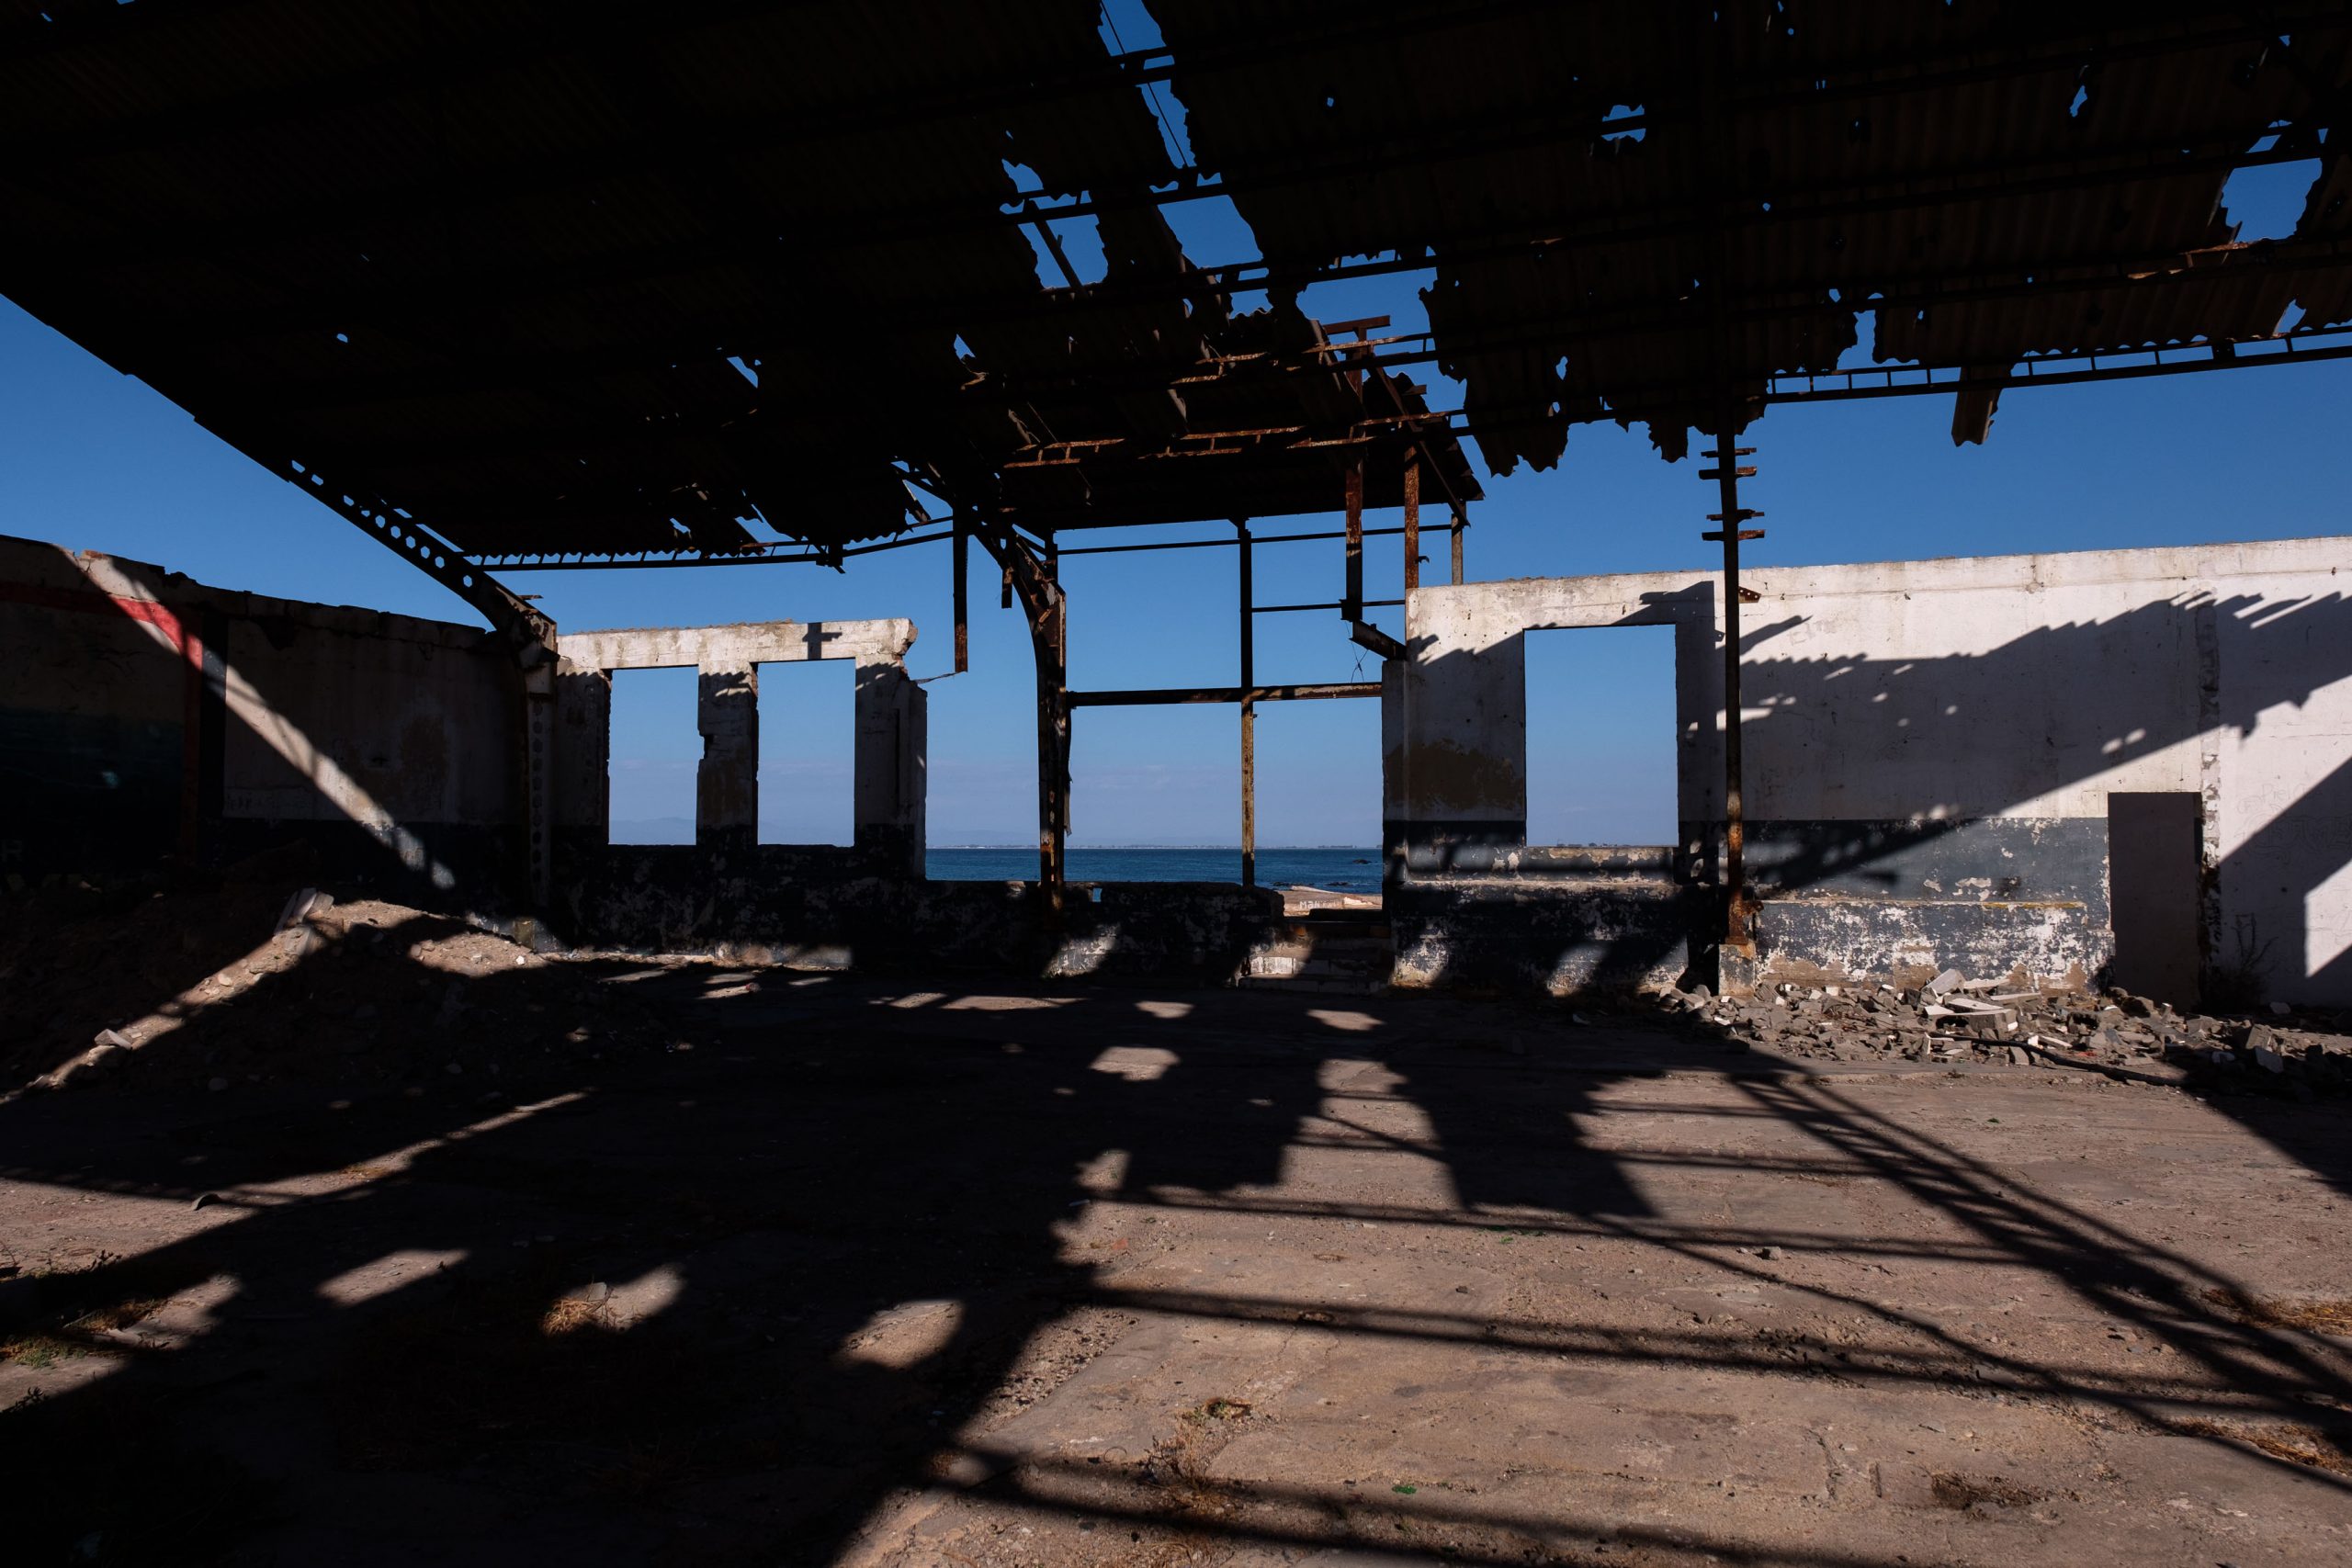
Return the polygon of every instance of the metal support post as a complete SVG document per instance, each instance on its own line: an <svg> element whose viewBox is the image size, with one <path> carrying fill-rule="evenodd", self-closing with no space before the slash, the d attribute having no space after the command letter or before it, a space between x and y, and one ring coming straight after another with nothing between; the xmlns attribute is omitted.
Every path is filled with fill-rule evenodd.
<svg viewBox="0 0 2352 1568"><path fill-rule="evenodd" d="M1059 930L1064 912L1069 788L1070 704L1067 682L1067 598L1047 563L1007 528L980 535L982 544L1003 569L1007 596L1018 596L1030 629L1035 665L1038 721L1038 776L1041 915L1049 930Z"/></svg>
<svg viewBox="0 0 2352 1568"><path fill-rule="evenodd" d="M1738 479L1755 475L1755 467L1741 467L1736 460L1754 449L1735 447L1731 433L1738 417L1734 400L1726 396L1718 417L1721 431L1712 456L1716 467L1701 470L1700 478L1717 482L1722 511L1709 517L1722 525L1702 536L1723 544L1723 574L1724 820L1723 882L1725 898L1725 945L1744 954L1752 953L1744 864L1744 813L1740 633L1744 591L1740 581L1740 546L1744 541L1764 537L1763 530L1744 528L1742 524L1762 514L1739 505Z"/></svg>
<svg viewBox="0 0 2352 1568"><path fill-rule="evenodd" d="M967 552L969 531L960 517L954 525L952 548L954 643L954 673L966 673L969 667L969 626L967 584Z"/></svg>
<svg viewBox="0 0 2352 1568"><path fill-rule="evenodd" d="M1351 623L1363 620L1363 515L1364 476L1362 457L1351 459L1345 475L1345 513L1346 524L1345 576L1342 615Z"/></svg>
<svg viewBox="0 0 2352 1568"><path fill-rule="evenodd" d="M1415 448L1405 455L1402 479L1404 518L1404 590L1409 595L1419 584L1420 541L1419 513L1420 468L1418 452Z"/></svg>
<svg viewBox="0 0 2352 1568"><path fill-rule="evenodd" d="M1240 704L1241 880L1244 886L1255 886L1255 842L1256 839L1254 720L1255 713L1253 540L1246 522L1237 525L1238 538L1238 646L1239 681L1243 694Z"/></svg>
<svg viewBox="0 0 2352 1568"><path fill-rule="evenodd" d="M1736 268L1726 231L1737 210L1736 133L1728 99L1736 77L1730 41L1733 18L1717 14L1700 97L1702 136L1713 190L1703 241L1705 262L1703 292L1710 321L1708 349L1714 391L1715 467L1699 474L1718 486L1720 512L1710 516L1720 528L1702 536L1723 544L1723 574L1724 825L1721 873L1724 898L1722 955L1752 962L1754 948L1744 866L1744 775L1742 737L1740 545L1762 535L1743 525L1758 513L1741 507L1737 480L1756 470L1739 467L1736 436L1746 421L1739 388L1741 339L1736 335ZM1726 991L1733 987L1732 966L1726 964L1718 977Z"/></svg>

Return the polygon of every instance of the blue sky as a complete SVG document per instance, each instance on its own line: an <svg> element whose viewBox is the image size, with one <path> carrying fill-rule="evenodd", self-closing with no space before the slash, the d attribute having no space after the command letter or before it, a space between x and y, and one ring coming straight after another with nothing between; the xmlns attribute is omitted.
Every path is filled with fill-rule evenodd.
<svg viewBox="0 0 2352 1568"><path fill-rule="evenodd" d="M2352 363L2010 391L1986 446L1953 447L1946 396L1776 408L1746 436L1762 470L1746 492L1770 533L1747 556L1759 566L2294 536L2352 531L2345 450ZM465 605L309 497L202 432L177 408L0 301L0 532L138 558L220 586L470 622ZM974 551L972 671L953 677L947 549L930 546L856 558L842 574L809 566L508 574L567 627L908 615L922 629L910 665L930 682L932 842L1028 842L1034 833L1035 751L1030 655L1019 615L998 610L994 573ZM1531 648L1531 811L1537 841L1645 842L1671 836L1671 683L1662 634L1546 633ZM1711 567L1716 552L1698 539L1714 499L1690 462L1658 461L1642 433L1578 426L1557 469L1489 481L1467 543L1471 579ZM1074 729L1074 843L1229 843L1238 840L1238 716L1229 707L1082 710ZM1238 672L1230 549L1070 558L1072 684L1082 688L1232 683ZM1261 842L1272 845L1377 841L1378 705L1361 701L1273 705L1260 718ZM763 837L819 842L847 834L849 717L846 670L784 668L763 690ZM613 785L616 820L691 819L694 780L693 682L685 671L626 674L616 694ZM1257 663L1261 681L1372 679L1377 662L1348 642L1335 614L1261 616ZM1342 564L1337 544L1261 547L1257 574L1261 603L1336 599ZM1419 274L1318 286L1302 303L1325 320L1388 313L1400 332L1422 326ZM2310 171L2291 165L2240 175L2228 197L2248 237L2290 228ZM1232 263L1256 254L1245 226L1221 198L1169 209L1194 260ZM1368 550L1368 595L1397 596L1401 553L1392 538ZM1130 49L1157 41L1130 3L1113 13ZM1100 265L1082 223L1064 236L1082 275ZM1434 407L1458 407L1459 389L1421 367ZM1337 525L1331 518L1261 522L1261 533ZM1181 107L1161 89L1171 140L1182 145Z"/></svg>

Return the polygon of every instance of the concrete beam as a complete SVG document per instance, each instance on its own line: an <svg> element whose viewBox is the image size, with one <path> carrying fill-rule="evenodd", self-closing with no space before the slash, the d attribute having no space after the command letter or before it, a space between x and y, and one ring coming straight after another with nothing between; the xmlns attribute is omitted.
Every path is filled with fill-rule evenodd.
<svg viewBox="0 0 2352 1568"><path fill-rule="evenodd" d="M565 633L560 637L561 655L577 667L606 670L653 668L747 669L758 663L843 659L864 663L901 662L918 635L912 621L903 618L820 623L783 621L703 626L630 628Z"/></svg>

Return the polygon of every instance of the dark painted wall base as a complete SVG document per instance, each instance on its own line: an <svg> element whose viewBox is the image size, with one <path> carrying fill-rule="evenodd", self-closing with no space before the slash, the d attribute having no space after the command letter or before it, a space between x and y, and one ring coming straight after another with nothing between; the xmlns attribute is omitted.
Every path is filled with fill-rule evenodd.
<svg viewBox="0 0 2352 1568"><path fill-rule="evenodd" d="M709 856L690 846L620 846L562 854L548 933L564 946L652 952L707 952L742 958L882 972L936 970L1172 977L1220 984L1246 972L1250 951L1272 939L1282 917L1279 893L1219 884L1112 884L1071 886L1059 932L1047 932L1034 883L917 881L887 872L892 857L846 849L803 850L767 845L744 853Z"/></svg>

